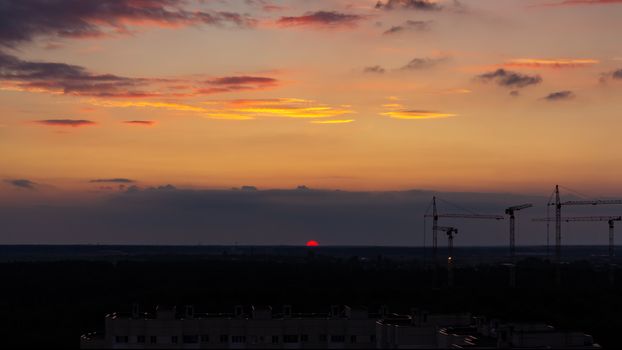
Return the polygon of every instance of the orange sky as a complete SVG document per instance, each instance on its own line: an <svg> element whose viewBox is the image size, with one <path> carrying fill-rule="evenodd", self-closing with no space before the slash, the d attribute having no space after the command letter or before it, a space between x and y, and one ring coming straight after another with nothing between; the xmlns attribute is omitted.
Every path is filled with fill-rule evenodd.
<svg viewBox="0 0 622 350"><path fill-rule="evenodd" d="M8 14L16 20L0 30L0 193L9 194L28 189L13 180L27 180L40 190L103 191L102 183L91 180L128 179L142 186L166 184L202 188L226 188L252 185L262 188L289 188L304 184L310 187L371 190L421 188L450 190L546 193L557 182L598 194L620 194L622 139L619 134L622 93L622 50L617 33L622 32L622 2L612 1L514 0L502 1L387 1L363 0L182 2L173 0L123 1L104 11L96 5L79 11L71 7L48 9L34 3ZM153 9L163 10L161 17L152 17Z"/></svg>

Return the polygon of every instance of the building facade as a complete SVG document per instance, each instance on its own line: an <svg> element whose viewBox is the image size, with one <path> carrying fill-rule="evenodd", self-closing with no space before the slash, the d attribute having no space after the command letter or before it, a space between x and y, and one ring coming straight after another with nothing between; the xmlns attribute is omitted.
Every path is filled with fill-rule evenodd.
<svg viewBox="0 0 622 350"><path fill-rule="evenodd" d="M489 321L480 317L473 317L469 314L433 314L414 310L408 315L390 314L384 307L377 313L371 314L365 307L331 306L329 313L293 313L291 306L283 306L279 313L274 313L272 307L255 305L248 308L238 305L231 314L195 314L193 306L186 306L181 313L176 307L157 306L155 313L141 313L135 304L131 313L126 315L114 313L105 316L105 332L101 334L91 333L81 336L81 348L86 349L296 349L408 349L465 348L492 349L497 348L539 348L546 347L579 349L598 348L591 336L578 332L558 332L551 326L535 324L503 324L495 320Z"/></svg>

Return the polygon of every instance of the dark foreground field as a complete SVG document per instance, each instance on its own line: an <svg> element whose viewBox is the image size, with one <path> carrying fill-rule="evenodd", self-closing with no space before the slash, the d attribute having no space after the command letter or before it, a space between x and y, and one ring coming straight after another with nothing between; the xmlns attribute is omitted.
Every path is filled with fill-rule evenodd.
<svg viewBox="0 0 622 350"><path fill-rule="evenodd" d="M597 342L606 347L615 346L622 323L620 315L622 308L622 274L617 270L618 279L615 286L609 286L607 270L598 264L576 261L563 266L563 287L555 288L555 267L545 260L533 258L522 260L518 267L516 290L507 287L508 275L506 267L497 263L459 267L456 271L456 288L446 288L446 271L432 269L415 260L391 260L380 257L369 259L333 257L310 254L306 256L205 256L163 256L140 259L105 261L78 260L38 262L6 262L0 264L0 337L7 348L36 346L78 348L80 333L103 329L104 314L114 311L129 311L132 303L137 302L149 310L161 303L182 305L194 303L198 312L230 312L235 304L270 304L276 307L285 304L292 304L295 311L327 311L331 304L347 304L368 305L371 310L385 303L392 312L409 312L411 307L450 312L467 311L513 321L545 321L562 328L580 330L593 335Z"/></svg>

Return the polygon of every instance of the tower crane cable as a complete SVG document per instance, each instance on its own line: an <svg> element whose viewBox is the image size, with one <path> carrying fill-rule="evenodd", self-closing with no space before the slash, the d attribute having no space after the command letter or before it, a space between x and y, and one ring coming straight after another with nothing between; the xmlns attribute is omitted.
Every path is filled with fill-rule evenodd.
<svg viewBox="0 0 622 350"><path fill-rule="evenodd" d="M580 192L572 189L565 186L559 185L559 187L564 189L576 195L582 199L592 200L596 199L595 198Z"/></svg>
<svg viewBox="0 0 622 350"><path fill-rule="evenodd" d="M461 206L437 197L438 200L457 209L465 211L472 215L476 215L478 214L473 211Z"/></svg>

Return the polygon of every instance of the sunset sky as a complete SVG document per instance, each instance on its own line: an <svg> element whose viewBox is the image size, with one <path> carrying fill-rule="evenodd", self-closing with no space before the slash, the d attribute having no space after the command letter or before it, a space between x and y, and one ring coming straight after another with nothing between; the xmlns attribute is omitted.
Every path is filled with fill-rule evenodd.
<svg viewBox="0 0 622 350"><path fill-rule="evenodd" d="M557 182L600 193L617 192L622 171L619 133L622 90L622 47L617 33L622 33L622 1L588 0L445 1L401 0L300 1L54 0L1 1L0 36L0 172L3 193L23 189L12 180L29 180L33 186L70 190L97 190L108 183L91 180L128 179L145 186L169 183L200 188L226 188L249 185L261 188L288 188L302 184L313 187L370 190L424 188L455 190L538 192Z"/></svg>
<svg viewBox="0 0 622 350"><path fill-rule="evenodd" d="M182 0L0 0L0 202L9 206L24 200L50 198L74 201L149 189L219 190L292 188L361 191L401 191L416 189L452 192L494 192L547 197L556 182L594 196L622 196L622 140L620 136L622 93L622 0L437 0L289 0Z"/></svg>

